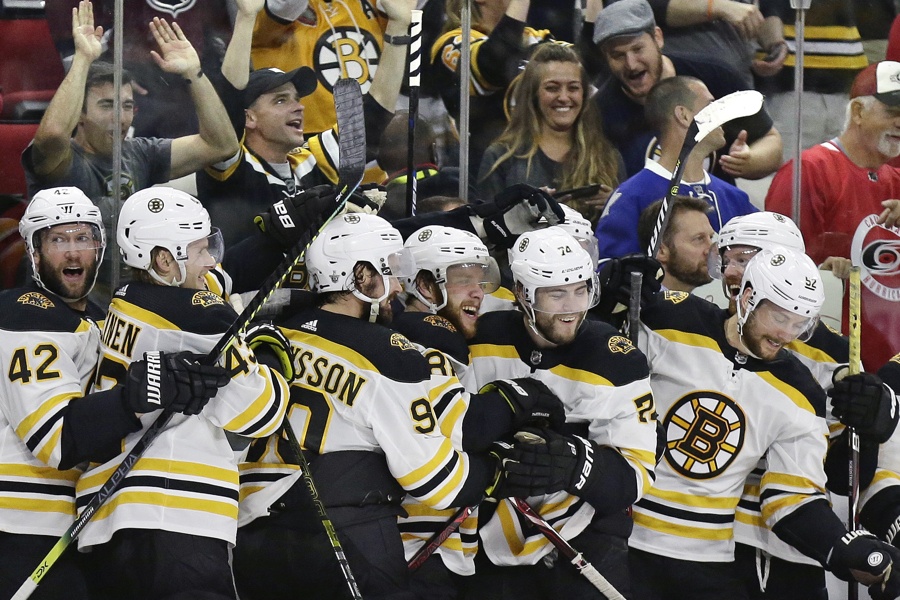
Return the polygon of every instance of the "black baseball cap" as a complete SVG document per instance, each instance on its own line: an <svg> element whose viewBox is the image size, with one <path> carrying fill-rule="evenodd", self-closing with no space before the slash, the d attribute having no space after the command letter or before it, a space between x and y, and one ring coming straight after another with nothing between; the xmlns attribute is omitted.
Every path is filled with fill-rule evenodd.
<svg viewBox="0 0 900 600"><path fill-rule="evenodd" d="M256 70L250 73L248 84L243 91L244 106L249 107L257 98L266 93L289 82L293 83L301 98L310 94L315 90L318 83L315 72L308 67L303 66L289 72L276 68L268 68Z"/></svg>

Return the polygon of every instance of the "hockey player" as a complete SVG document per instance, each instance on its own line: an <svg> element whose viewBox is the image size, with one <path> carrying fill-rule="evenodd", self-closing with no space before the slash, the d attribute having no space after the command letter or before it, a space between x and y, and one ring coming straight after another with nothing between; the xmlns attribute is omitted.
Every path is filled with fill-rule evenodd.
<svg viewBox="0 0 900 600"><path fill-rule="evenodd" d="M506 493L525 498L622 593L628 596L629 582L625 545L631 525L625 510L649 489L654 475L656 436L655 408L645 359L633 345L609 325L584 319L588 310L597 302L599 289L591 257L572 236L554 227L522 234L510 254L515 294L522 311L498 311L481 315L477 334L470 342L472 364L465 377L481 384L499 378L529 376L543 382L562 399L566 410L565 436L544 429L531 431L547 441L546 445L517 445L506 457ZM485 559L476 561L476 585L470 598L600 598L598 591L564 561L557 561L553 546L537 531L524 525L511 504L503 499L492 516L484 514L480 535Z"/></svg>
<svg viewBox="0 0 900 600"><path fill-rule="evenodd" d="M769 464L760 484L761 509L767 525L777 536L846 580L853 577L869 585L877 598L893 598L899 587L889 567L900 554L865 531L848 534L825 498L825 457L827 428L824 418L825 393L800 362L783 348L794 339L811 334L824 298L818 270L808 257L781 245L759 251L746 266L737 301L737 313L732 315L699 298L678 292L662 292L642 310L641 342L651 367L651 380L666 437L665 459L658 464L656 484L634 508L635 529L630 540L630 563L634 572L654 573L652 578L634 579L637 600L676 598L749 598L734 569L732 524L743 483L764 454Z"/></svg>
<svg viewBox="0 0 900 600"><path fill-rule="evenodd" d="M105 249L105 233L99 209L76 187L42 189L32 199L18 225L32 266L33 284L0 293L0 360L8 372L0 384L0 597L10 598L75 518L75 484L85 460L99 460L117 448L125 436L141 427L136 413L148 412L148 372L145 361L137 361L124 371L124 385L102 392L85 394L97 363L103 312L87 298L96 280L98 266ZM215 394L215 368L160 356L161 378L171 393L159 398L161 402L174 401L173 410L193 410ZM77 552L72 551L58 558L32 598L88 598L84 574L78 566ZM203 395L191 399L193 385Z"/></svg>
<svg viewBox="0 0 900 600"><path fill-rule="evenodd" d="M408 598L408 573L397 523L404 493L435 509L476 504L499 474L495 459L465 452L465 406L468 399L448 362L434 366L406 337L383 326L392 317L391 302L400 290L398 277L409 273L400 233L379 216L349 213L327 225L306 251L310 288L319 294L317 306L290 316L282 325L295 350L296 378L291 389L292 406L287 421L308 453L320 496L336 529L365 598ZM299 476L296 455L282 435L253 444L242 472L242 524L235 559L235 571L242 598L293 598L299 588L312 597L325 597L345 585L327 572L317 541L324 538L320 523L308 524L307 491ZM531 407L546 405L530 396L532 391L510 382L495 382L497 391L480 399L499 408L492 419L506 418L510 428L531 416Z"/></svg>
<svg viewBox="0 0 900 600"><path fill-rule="evenodd" d="M215 401L190 414L175 415L136 463L119 488L80 536L80 548L90 548L93 560L104 567L104 576L95 580L97 598L179 598L237 599L228 555L236 537L238 509L238 468L225 431L249 437L264 437L274 432L282 421L287 402L287 382L272 369L258 364L246 341L236 340L219 359L227 371ZM188 350L195 353L208 353L237 316L221 296L209 290L206 284L222 253L221 234L211 227L208 214L196 198L173 188L155 187L132 194L122 207L118 222L117 239L124 262L135 269L136 279L115 292L104 326L95 389L104 390L123 378L129 363L155 349ZM83 505L101 486L160 412L152 409L141 417L141 427L100 464L95 464L79 479L77 501Z"/></svg>

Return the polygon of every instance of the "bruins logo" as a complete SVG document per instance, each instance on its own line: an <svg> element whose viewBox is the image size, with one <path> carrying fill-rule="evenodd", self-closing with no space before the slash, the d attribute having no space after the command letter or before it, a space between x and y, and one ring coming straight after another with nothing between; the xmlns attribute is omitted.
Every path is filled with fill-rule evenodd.
<svg viewBox="0 0 900 600"><path fill-rule="evenodd" d="M360 83L362 94L367 93L377 70L381 54L377 39L370 31L352 26L337 26L320 37L316 42L313 52L314 69L318 75L319 81L331 92L336 81L344 76L355 79Z"/></svg>
<svg viewBox="0 0 900 600"><path fill-rule="evenodd" d="M528 247L529 243L529 239L525 237L523 237L523 238L519 244L518 249L519 252L524 252L527 247Z"/></svg>
<svg viewBox="0 0 900 600"><path fill-rule="evenodd" d="M687 299L690 295L686 292L679 291L665 290L664 293L664 299L673 303L673 304L677 304Z"/></svg>
<svg viewBox="0 0 900 600"><path fill-rule="evenodd" d="M402 350L414 350L415 348L411 342L407 338L401 334L397 333L392 333L390 339L390 344L398 347Z"/></svg>
<svg viewBox="0 0 900 600"><path fill-rule="evenodd" d="M442 327L452 332L457 332L456 327L448 320L440 316L436 315L429 315L423 319L425 322L438 327Z"/></svg>
<svg viewBox="0 0 900 600"><path fill-rule="evenodd" d="M635 349L635 347L629 339L625 337L616 335L611 337L609 340L608 345L609 350L614 353L621 353L626 354Z"/></svg>
<svg viewBox="0 0 900 600"><path fill-rule="evenodd" d="M148 210L152 213L158 213L162 211L164 207L164 201L159 198L153 198L148 201Z"/></svg>
<svg viewBox="0 0 900 600"><path fill-rule="evenodd" d="M195 293L192 297L192 304L204 307L207 307L215 305L220 305L224 304L224 299L219 295L209 291L203 290Z"/></svg>
<svg viewBox="0 0 900 600"><path fill-rule="evenodd" d="M770 264L773 266L779 266L785 263L785 256L781 254L777 254L771 259Z"/></svg>
<svg viewBox="0 0 900 600"><path fill-rule="evenodd" d="M351 213L349 214L345 214L343 218L346 223L355 224L359 223L360 219L358 215Z"/></svg>
<svg viewBox="0 0 900 600"><path fill-rule="evenodd" d="M734 460L742 448L746 427L746 418L741 408L730 398L712 391L696 391L681 398L670 409L662 422L666 437L665 457L670 466L681 475L691 479L710 479L722 473Z"/></svg>
<svg viewBox="0 0 900 600"><path fill-rule="evenodd" d="M17 302L45 309L53 308L55 305L48 297L38 292L27 292L18 298Z"/></svg>
<svg viewBox="0 0 900 600"><path fill-rule="evenodd" d="M425 242L432 237L432 230L426 228L421 231L418 236L418 241L423 242Z"/></svg>

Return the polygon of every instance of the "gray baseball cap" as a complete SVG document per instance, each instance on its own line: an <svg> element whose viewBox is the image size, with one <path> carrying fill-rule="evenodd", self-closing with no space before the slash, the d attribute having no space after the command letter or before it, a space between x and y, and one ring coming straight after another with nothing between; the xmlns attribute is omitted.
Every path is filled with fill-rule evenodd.
<svg viewBox="0 0 900 600"><path fill-rule="evenodd" d="M595 22L593 38L594 43L600 45L612 38L623 36L634 36L645 32L652 33L656 25L652 9L647 0L619 0L603 8L600 12Z"/></svg>

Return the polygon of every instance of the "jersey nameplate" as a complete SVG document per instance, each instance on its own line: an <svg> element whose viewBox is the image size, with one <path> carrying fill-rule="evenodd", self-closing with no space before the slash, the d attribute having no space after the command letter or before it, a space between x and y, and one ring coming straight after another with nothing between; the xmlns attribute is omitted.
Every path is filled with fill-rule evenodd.
<svg viewBox="0 0 900 600"><path fill-rule="evenodd" d="M296 377L295 381L309 387L320 389L335 397L348 406L352 407L355 400L363 387L367 382L366 378L338 363L331 363L326 357L314 355L311 351L305 350L297 354Z"/></svg>

